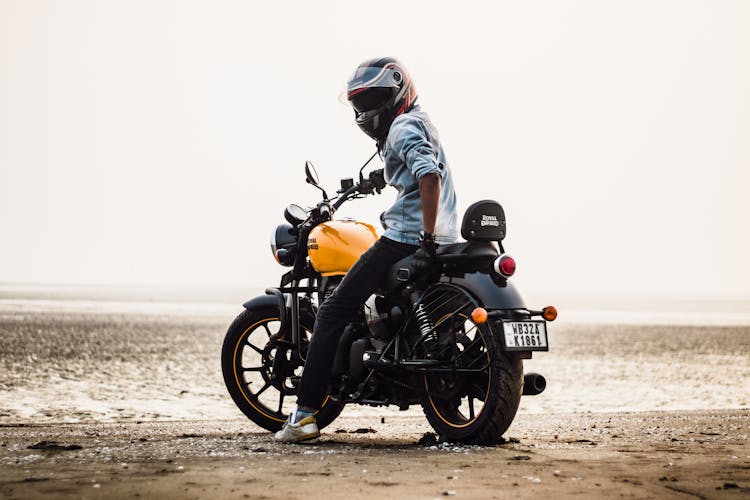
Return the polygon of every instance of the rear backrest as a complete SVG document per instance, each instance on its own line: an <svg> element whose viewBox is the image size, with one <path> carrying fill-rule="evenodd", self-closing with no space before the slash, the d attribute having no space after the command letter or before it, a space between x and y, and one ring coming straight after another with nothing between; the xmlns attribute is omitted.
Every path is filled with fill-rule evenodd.
<svg viewBox="0 0 750 500"><path fill-rule="evenodd" d="M464 215L461 228L461 236L468 241L500 241L504 239L506 232L506 224L503 207L497 202L492 200L483 200L474 203L468 207Z"/></svg>

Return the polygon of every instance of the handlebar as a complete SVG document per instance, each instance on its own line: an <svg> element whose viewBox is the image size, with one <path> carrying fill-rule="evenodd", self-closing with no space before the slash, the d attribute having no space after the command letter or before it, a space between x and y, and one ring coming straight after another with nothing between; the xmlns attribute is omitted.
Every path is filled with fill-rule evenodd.
<svg viewBox="0 0 750 500"><path fill-rule="evenodd" d="M373 194L374 191L379 194L386 185L383 169L372 170L367 178L361 178L360 183L351 186L342 192L337 200L331 204L331 199L325 198L313 209L309 213L307 219L294 228L298 233L296 255L292 275L300 275L306 263L306 248L308 235L317 224L326 221L331 220L334 212L346 201L360 194L365 195Z"/></svg>
<svg viewBox="0 0 750 500"><path fill-rule="evenodd" d="M360 184L356 184L344 191L336 202L332 206L334 211L338 209L344 202L348 200L351 195L360 191Z"/></svg>
<svg viewBox="0 0 750 500"><path fill-rule="evenodd" d="M384 177L383 168L371 171L367 179L362 179L360 183L354 185L344 191L336 202L331 206L335 212L344 202L348 200L351 195L357 193L367 195L377 192L379 194L386 185Z"/></svg>

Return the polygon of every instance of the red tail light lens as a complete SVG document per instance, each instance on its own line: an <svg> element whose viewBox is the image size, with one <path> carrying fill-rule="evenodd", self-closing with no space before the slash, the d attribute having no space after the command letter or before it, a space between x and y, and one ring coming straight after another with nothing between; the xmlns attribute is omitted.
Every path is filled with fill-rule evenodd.
<svg viewBox="0 0 750 500"><path fill-rule="evenodd" d="M509 276L513 275L516 269L516 263L512 257L506 256L500 263L501 272L506 275Z"/></svg>
<svg viewBox="0 0 750 500"><path fill-rule="evenodd" d="M511 276L515 273L516 267L516 263L514 259L508 255L504 254L497 258L494 262L494 270L499 274L507 278Z"/></svg>

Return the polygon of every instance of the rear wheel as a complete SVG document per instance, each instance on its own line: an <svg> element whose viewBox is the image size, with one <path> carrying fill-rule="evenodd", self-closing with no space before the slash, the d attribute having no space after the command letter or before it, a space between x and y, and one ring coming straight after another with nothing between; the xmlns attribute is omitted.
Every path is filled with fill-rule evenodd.
<svg viewBox="0 0 750 500"><path fill-rule="evenodd" d="M245 309L230 325L222 347L222 368L225 384L234 402L247 417L260 426L270 431L280 430L295 405L298 382L302 372L303 364L293 359L291 345L277 338L280 328L279 314L275 307L251 311ZM343 405L326 398L322 407L316 414L317 425L321 429L330 424L342 411ZM299 333L309 339L313 325L303 319Z"/></svg>
<svg viewBox="0 0 750 500"><path fill-rule="evenodd" d="M512 423L519 406L523 385L523 364L517 353L505 352L496 344L493 333L488 323L477 324L472 321L469 315L476 303L466 292L456 288L440 285L428 292L441 299L433 301L441 306L431 308L430 315L436 327L443 359L450 359L449 365L460 369L473 370L469 372L437 371L424 377L425 394L422 405L427 418L433 428L446 440L482 444L495 444Z"/></svg>

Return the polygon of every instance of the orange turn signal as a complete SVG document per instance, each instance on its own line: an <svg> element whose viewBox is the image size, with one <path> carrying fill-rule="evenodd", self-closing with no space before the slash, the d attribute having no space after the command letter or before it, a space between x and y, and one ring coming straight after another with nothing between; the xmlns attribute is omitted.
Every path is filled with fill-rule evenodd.
<svg viewBox="0 0 750 500"><path fill-rule="evenodd" d="M548 321L554 321L557 317L558 314L556 308L553 306L548 306L543 309L542 314L543 318Z"/></svg>
<svg viewBox="0 0 750 500"><path fill-rule="evenodd" d="M486 323L488 317L488 313L484 308L478 307L472 311L471 316L472 319L475 323L480 324Z"/></svg>

